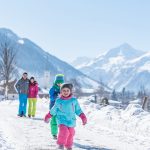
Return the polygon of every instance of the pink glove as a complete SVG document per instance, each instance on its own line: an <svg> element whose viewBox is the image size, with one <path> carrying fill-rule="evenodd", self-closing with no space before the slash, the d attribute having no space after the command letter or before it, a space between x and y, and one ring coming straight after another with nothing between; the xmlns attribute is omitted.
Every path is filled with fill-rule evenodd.
<svg viewBox="0 0 150 150"><path fill-rule="evenodd" d="M49 113L45 115L44 121L47 123L49 122L49 120L52 116L50 113L49 111Z"/></svg>
<svg viewBox="0 0 150 150"><path fill-rule="evenodd" d="M78 116L81 118L83 124L84 126L87 122L87 119L84 113L82 113Z"/></svg>

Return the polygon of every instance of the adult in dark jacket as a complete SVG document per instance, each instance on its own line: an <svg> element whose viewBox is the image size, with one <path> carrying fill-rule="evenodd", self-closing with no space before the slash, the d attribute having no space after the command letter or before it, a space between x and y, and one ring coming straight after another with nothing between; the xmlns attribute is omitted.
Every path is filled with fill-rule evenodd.
<svg viewBox="0 0 150 150"><path fill-rule="evenodd" d="M17 91L19 95L19 109L18 116L22 117L22 116L26 117L26 113L27 101L28 96L29 84L28 74L25 72L20 80L18 80L15 86Z"/></svg>

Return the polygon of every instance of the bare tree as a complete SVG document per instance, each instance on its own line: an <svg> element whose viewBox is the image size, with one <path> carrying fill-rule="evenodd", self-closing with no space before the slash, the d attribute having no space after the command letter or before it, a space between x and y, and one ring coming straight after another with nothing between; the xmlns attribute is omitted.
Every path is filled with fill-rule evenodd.
<svg viewBox="0 0 150 150"><path fill-rule="evenodd" d="M122 104L125 104L126 102L126 91L125 87L123 87L122 92Z"/></svg>
<svg viewBox="0 0 150 150"><path fill-rule="evenodd" d="M111 99L117 101L118 101L116 90L114 89L111 94Z"/></svg>
<svg viewBox="0 0 150 150"><path fill-rule="evenodd" d="M4 81L4 91L5 99L8 99L8 89L9 81L12 77L15 72L16 74L16 67L15 69L16 62L16 58L17 48L15 44L12 43L15 43L11 41L7 36L3 36L3 38L1 39L3 39L0 43L0 72L1 80Z"/></svg>
<svg viewBox="0 0 150 150"><path fill-rule="evenodd" d="M100 98L105 96L105 90L103 86L99 86L96 90L96 92Z"/></svg>

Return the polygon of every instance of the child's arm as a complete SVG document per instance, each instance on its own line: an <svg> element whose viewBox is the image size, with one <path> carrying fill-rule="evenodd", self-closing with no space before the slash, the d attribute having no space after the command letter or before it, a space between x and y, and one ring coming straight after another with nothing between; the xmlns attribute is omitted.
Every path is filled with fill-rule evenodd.
<svg viewBox="0 0 150 150"><path fill-rule="evenodd" d="M35 91L35 93L36 97L38 94L38 89L39 91L38 84L36 84Z"/></svg>
<svg viewBox="0 0 150 150"><path fill-rule="evenodd" d="M52 108L45 116L44 120L47 124L48 123L50 118L52 118L53 115L54 117L57 113L57 107L58 109L57 105L58 105L56 102L55 104Z"/></svg>
<svg viewBox="0 0 150 150"><path fill-rule="evenodd" d="M87 124L87 118L85 114L83 113L82 113L78 116L81 118L83 125Z"/></svg>
<svg viewBox="0 0 150 150"><path fill-rule="evenodd" d="M81 119L84 126L87 122L87 119L85 114L83 112L77 100L76 99L75 111L76 115L78 115Z"/></svg>
<svg viewBox="0 0 150 150"><path fill-rule="evenodd" d="M47 124L48 123L50 118L52 118L52 115L50 113L50 112L46 114L44 120Z"/></svg>
<svg viewBox="0 0 150 150"><path fill-rule="evenodd" d="M50 98L51 101L55 101L54 95L55 91L53 87L52 87L49 92Z"/></svg>
<svg viewBox="0 0 150 150"><path fill-rule="evenodd" d="M53 107L51 108L50 113L52 116L58 115L57 114L58 106L57 99Z"/></svg>

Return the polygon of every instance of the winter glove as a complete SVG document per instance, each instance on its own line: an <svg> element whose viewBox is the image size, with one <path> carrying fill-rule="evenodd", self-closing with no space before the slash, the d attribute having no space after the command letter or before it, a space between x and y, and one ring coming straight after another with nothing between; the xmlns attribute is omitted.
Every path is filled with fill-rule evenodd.
<svg viewBox="0 0 150 150"><path fill-rule="evenodd" d="M47 123L49 123L49 119L53 116L50 114L50 111L49 113L45 115L44 121Z"/></svg>
<svg viewBox="0 0 150 150"><path fill-rule="evenodd" d="M87 119L84 113L82 113L78 116L81 118L83 124L84 126L87 122Z"/></svg>

